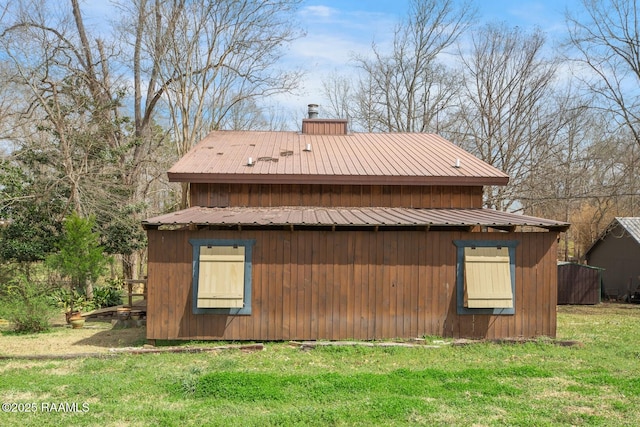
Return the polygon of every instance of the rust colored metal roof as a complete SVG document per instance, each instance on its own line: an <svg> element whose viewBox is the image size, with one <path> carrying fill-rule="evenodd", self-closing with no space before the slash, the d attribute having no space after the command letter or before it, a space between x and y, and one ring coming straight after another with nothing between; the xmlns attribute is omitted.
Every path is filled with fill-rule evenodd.
<svg viewBox="0 0 640 427"><path fill-rule="evenodd" d="M255 183L276 184L289 183L334 184L475 185L506 185L509 179L507 175L438 135L419 133L354 133L343 135L313 135L294 132L216 131L211 133L195 146L168 171L170 181L178 182ZM249 157L254 161L253 165L248 165Z"/></svg>
<svg viewBox="0 0 640 427"><path fill-rule="evenodd" d="M472 228L476 226L485 226L499 229L512 230L519 226L528 226L557 231L567 231L569 223L487 209L423 209L401 208L336 208L302 207L252 208L235 207L231 208L192 207L187 209L148 219L142 223L147 228L171 225L256 226L282 226L305 227L323 226L340 227L374 227L378 226L389 227L431 227Z"/></svg>

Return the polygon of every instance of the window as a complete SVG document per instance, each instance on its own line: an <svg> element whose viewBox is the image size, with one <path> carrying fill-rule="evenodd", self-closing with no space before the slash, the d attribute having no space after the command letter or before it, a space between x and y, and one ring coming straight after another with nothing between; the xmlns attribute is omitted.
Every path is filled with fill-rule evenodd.
<svg viewBox="0 0 640 427"><path fill-rule="evenodd" d="M457 248L457 277L456 281L457 297L457 314L515 314L515 249L518 243L517 241L453 241Z"/></svg>
<svg viewBox="0 0 640 427"><path fill-rule="evenodd" d="M510 262L508 248L504 247L464 247L464 307L471 308L513 308L513 293L511 287Z"/></svg>
<svg viewBox="0 0 640 427"><path fill-rule="evenodd" d="M244 304L244 274L245 248L241 246L212 246L212 247L200 247L197 301L198 308L242 308Z"/></svg>
<svg viewBox="0 0 640 427"><path fill-rule="evenodd" d="M193 247L193 314L251 314L251 270L252 248L255 242L254 240L193 239L189 241Z"/></svg>

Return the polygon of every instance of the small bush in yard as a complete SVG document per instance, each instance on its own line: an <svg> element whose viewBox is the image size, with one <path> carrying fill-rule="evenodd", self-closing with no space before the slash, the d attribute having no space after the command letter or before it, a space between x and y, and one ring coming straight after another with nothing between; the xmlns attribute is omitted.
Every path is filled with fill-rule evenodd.
<svg viewBox="0 0 640 427"><path fill-rule="evenodd" d="M0 299L0 316L11 323L15 332L22 333L34 333L47 331L50 327L50 321L57 313L57 308L53 305L49 296L51 290L49 285L37 282L28 281L24 276L16 276L4 289Z"/></svg>
<svg viewBox="0 0 640 427"><path fill-rule="evenodd" d="M87 218L80 217L76 212L65 219L63 235L57 246L58 251L48 256L45 262L51 267L58 271L62 276L68 278L71 283L71 290L86 296L86 300L93 300L93 287L97 279L104 273L110 259L104 256L104 251L100 243L99 233L93 231L95 224L94 216ZM74 312L73 299L70 305L70 310Z"/></svg>
<svg viewBox="0 0 640 427"><path fill-rule="evenodd" d="M94 288L94 301L96 308L110 307L119 305L123 303L122 297L121 280L117 279L111 279L103 286L98 286Z"/></svg>

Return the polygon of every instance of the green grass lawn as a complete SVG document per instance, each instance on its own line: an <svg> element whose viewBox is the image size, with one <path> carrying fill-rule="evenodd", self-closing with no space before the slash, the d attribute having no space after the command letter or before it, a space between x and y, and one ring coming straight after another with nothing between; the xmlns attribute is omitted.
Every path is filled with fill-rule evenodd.
<svg viewBox="0 0 640 427"><path fill-rule="evenodd" d="M103 359L93 358L53 361L0 360L0 401L34 413L0 413L0 426L93 425L97 426L306 425L512 425L535 426L579 425L640 426L640 306L601 305L597 307L559 307L558 339L579 340L583 346L563 347L544 340L525 344L475 344L464 346L443 345L439 348L323 347L303 351L286 343L271 343L261 352L224 351L220 353L124 355ZM53 410L52 404L76 411L72 414Z"/></svg>

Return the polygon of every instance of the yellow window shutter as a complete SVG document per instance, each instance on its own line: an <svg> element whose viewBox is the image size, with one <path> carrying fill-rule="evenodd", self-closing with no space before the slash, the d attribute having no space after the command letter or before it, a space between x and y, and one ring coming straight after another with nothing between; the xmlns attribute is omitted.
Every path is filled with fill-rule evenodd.
<svg viewBox="0 0 640 427"><path fill-rule="evenodd" d="M245 250L243 246L236 247L215 246L213 247L200 247L197 304L198 308L242 308L244 296L244 274Z"/></svg>
<svg viewBox="0 0 640 427"><path fill-rule="evenodd" d="M465 247L464 252L464 277L465 281L464 306L468 308L513 308L513 295L511 283L511 273L509 253L508 248L486 247Z"/></svg>

